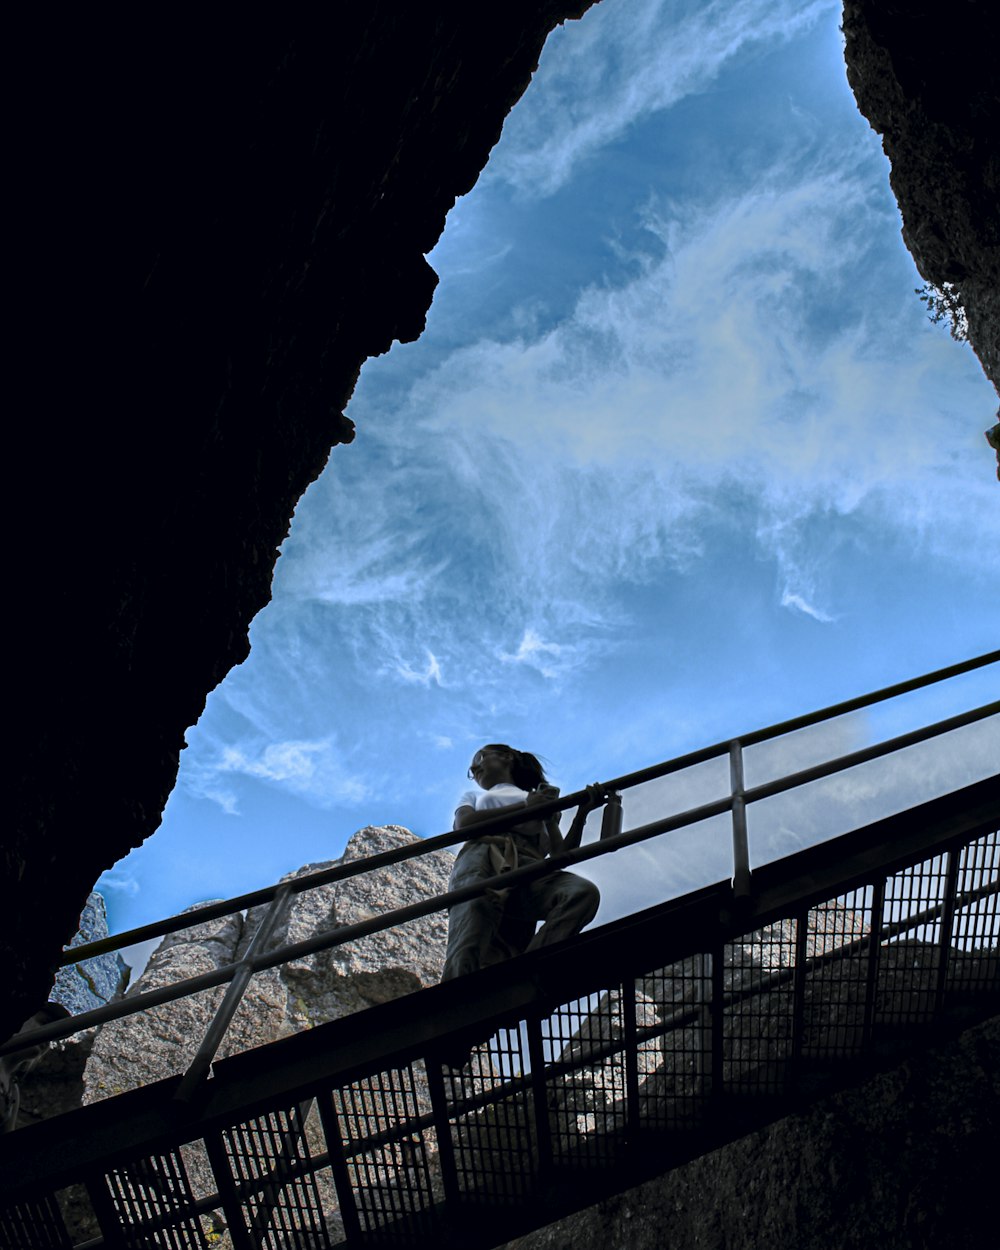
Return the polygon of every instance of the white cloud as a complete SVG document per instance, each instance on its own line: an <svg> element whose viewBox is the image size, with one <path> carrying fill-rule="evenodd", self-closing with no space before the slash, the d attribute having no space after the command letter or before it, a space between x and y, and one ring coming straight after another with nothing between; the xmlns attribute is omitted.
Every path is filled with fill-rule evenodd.
<svg viewBox="0 0 1000 1250"><path fill-rule="evenodd" d="M230 780L241 776L281 787L322 808L340 804L357 804L367 797L368 791L364 782L347 771L331 736L316 740L290 740L267 743L256 741L225 745L213 752L202 750L181 773L182 783L196 796L214 801L229 815L239 815L239 804Z"/></svg>
<svg viewBox="0 0 1000 1250"><path fill-rule="evenodd" d="M799 0L714 0L694 6L673 0L606 0L588 13L579 28L553 32L543 57L545 71L531 87L531 109L515 109L505 126L504 139L491 163L490 175L505 179L527 195L548 195L567 182L581 162L621 136L633 123L686 97L709 90L723 67L751 47L793 39L839 6L832 0L804 4Z"/></svg>
<svg viewBox="0 0 1000 1250"><path fill-rule="evenodd" d="M129 872L116 868L103 873L95 886L95 890L101 893L108 891L131 897L137 895L140 891L140 884L137 878Z"/></svg>
<svg viewBox="0 0 1000 1250"><path fill-rule="evenodd" d="M503 663L525 664L536 669L544 677L551 679L557 675L558 670L552 662L558 660L566 649L558 644L544 642L534 629L528 627L524 632L516 652L512 653L504 651L499 651L499 657Z"/></svg>
<svg viewBox="0 0 1000 1250"><path fill-rule="evenodd" d="M792 608L822 623L830 623L836 619L828 614L810 604L798 594L785 589L782 594L781 601L781 606Z"/></svg>
<svg viewBox="0 0 1000 1250"><path fill-rule="evenodd" d="M569 599L571 583L599 568L618 578L644 580L645 570L667 559L681 566L699 553L698 528L734 493L751 500L758 541L781 570L781 598L823 620L836 618L836 606L824 602L804 532L812 519L864 513L872 523L961 565L995 564L998 556L969 543L970 492L981 498L982 514L996 513L995 493L978 455L978 424L961 409L974 403L980 381L953 343L920 330L920 312L906 290L887 295L868 274L867 240L855 223L874 214L864 179L844 164L821 172L776 168L747 193L687 212L683 221L650 214L649 222L666 249L637 279L615 288L590 287L567 320L535 340L483 341L457 351L414 387L409 404L431 435L447 434L454 477L483 500L483 512L502 533L523 584ZM908 317L914 333L901 342L898 323ZM850 151L839 159L856 166L860 154Z"/></svg>
<svg viewBox="0 0 1000 1250"><path fill-rule="evenodd" d="M425 649L427 664L423 670L418 670L401 660L394 665L394 671L407 682L428 687L433 683L441 687L442 683L440 663L437 658L429 649Z"/></svg>

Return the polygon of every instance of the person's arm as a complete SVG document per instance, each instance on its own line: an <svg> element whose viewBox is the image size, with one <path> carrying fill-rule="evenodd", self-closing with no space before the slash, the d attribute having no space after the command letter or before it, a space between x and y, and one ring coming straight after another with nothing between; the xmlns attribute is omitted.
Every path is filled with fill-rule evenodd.
<svg viewBox="0 0 1000 1250"><path fill-rule="evenodd" d="M569 829L565 835L560 832L557 819L554 825L549 825L549 833L551 848L551 854L555 855L575 850L580 846L586 821L590 813L603 805L606 799L603 791L596 784L586 787L587 797L578 808Z"/></svg>
<svg viewBox="0 0 1000 1250"><path fill-rule="evenodd" d="M453 825L453 829L457 831L485 821L494 819L504 814L511 814L525 809L528 804L522 800L503 807L479 810L467 805L461 806L456 810Z"/></svg>

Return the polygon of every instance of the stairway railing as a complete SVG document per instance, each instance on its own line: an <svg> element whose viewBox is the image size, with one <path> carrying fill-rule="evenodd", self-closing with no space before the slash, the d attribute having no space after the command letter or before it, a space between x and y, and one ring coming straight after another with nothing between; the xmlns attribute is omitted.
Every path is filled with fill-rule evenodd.
<svg viewBox="0 0 1000 1250"><path fill-rule="evenodd" d="M923 742L1000 713L1000 699L746 790L743 778L743 754L747 748L1000 662L1000 649L713 745L602 783L604 792L622 792L715 759L730 759L730 792L714 801L626 831L540 863L531 864L458 891L450 891L354 925L345 926L267 951L267 940L256 941L242 960L167 986L143 992L87 1012L20 1033L0 1046L0 1056L68 1037L72 1034L227 983L231 986L189 1070L181 1096L186 1098L206 1075L249 980L255 973L389 929L498 888L533 881L581 862L598 858L729 811L733 822L733 888L737 898L750 896L751 882L746 806ZM469 840L469 830L452 830L440 835L205 906L95 942L67 949L61 964L66 966L265 904L270 904L260 926L270 934L277 927L278 913L294 895L439 851ZM533 818L578 807L587 791L578 791L532 807ZM476 836L503 832L524 818L519 812L476 824Z"/></svg>
<svg viewBox="0 0 1000 1250"><path fill-rule="evenodd" d="M794 1109L1000 1007L1000 779L993 777L759 868L751 897L740 898L726 881L590 931L571 941L217 1062L213 1076L186 1105L176 1100L180 1076L109 1099L6 1138L0 1174L11 1198L0 1218L0 1247L71 1246L55 1197L82 1182L104 1233L94 1246L206 1245L201 1216L223 1210L235 1250L376 1245L482 1250L636 1183ZM200 1181L191 1169L205 1158Z"/></svg>

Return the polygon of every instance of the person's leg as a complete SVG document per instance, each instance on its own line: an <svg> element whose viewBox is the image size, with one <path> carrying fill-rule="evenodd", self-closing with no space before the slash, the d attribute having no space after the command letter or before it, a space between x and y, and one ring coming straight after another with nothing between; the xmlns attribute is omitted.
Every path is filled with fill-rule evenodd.
<svg viewBox="0 0 1000 1250"><path fill-rule="evenodd" d="M490 961L488 952L500 925L503 907L501 899L492 891L482 896L454 906L449 910L447 949L442 981L476 971ZM489 847L481 843L470 843L465 845L458 856L449 881L449 889L454 890L469 886L495 875L490 860Z"/></svg>
<svg viewBox="0 0 1000 1250"><path fill-rule="evenodd" d="M528 944L528 951L578 934L596 915L600 900L599 890L591 881L564 870L527 887L533 912L544 922Z"/></svg>

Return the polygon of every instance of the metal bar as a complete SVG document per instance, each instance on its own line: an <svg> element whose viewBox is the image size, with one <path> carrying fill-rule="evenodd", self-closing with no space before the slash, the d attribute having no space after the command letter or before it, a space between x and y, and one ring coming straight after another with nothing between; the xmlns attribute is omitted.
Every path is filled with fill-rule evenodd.
<svg viewBox="0 0 1000 1250"><path fill-rule="evenodd" d="M440 1062L429 1057L424 1060L437 1140L442 1184L446 1201L455 1202L460 1201L460 1195L447 1099Z"/></svg>
<svg viewBox="0 0 1000 1250"><path fill-rule="evenodd" d="M233 1018L244 996L254 969L253 961L258 950L265 951L275 929L284 917L291 897L290 883L283 883L277 893L248 947L243 959L237 966L227 991L207 1031L201 1044L174 1095L175 1102L187 1102L192 1098L206 1075Z"/></svg>
<svg viewBox="0 0 1000 1250"><path fill-rule="evenodd" d="M639 1122L638 1042L636 1012L636 981L627 976L623 981L621 996L622 1009L625 1074L626 1112L626 1133L628 1142L634 1142L638 1136Z"/></svg>
<svg viewBox="0 0 1000 1250"><path fill-rule="evenodd" d="M131 998L118 1001L79 1015L15 1035L0 1047L0 1057L24 1048L61 1039L99 1024L131 1015L225 983L230 979L238 965L232 964L158 989L146 991Z"/></svg>
<svg viewBox="0 0 1000 1250"><path fill-rule="evenodd" d="M868 957L863 1024L862 1047L867 1050L870 1044L874 1026L875 998L880 959L886 877L882 876L872 884L871 921L870 933L868 939Z"/></svg>
<svg viewBox="0 0 1000 1250"><path fill-rule="evenodd" d="M714 1104L718 1104L723 1093L724 987L724 964L723 943L718 941L713 944L710 954L711 964L710 1034L709 1063L709 1094Z"/></svg>
<svg viewBox="0 0 1000 1250"><path fill-rule="evenodd" d="M539 861L470 886L352 925L333 930L309 940L280 948L268 955L256 958L254 972L347 943L477 896L494 888L538 879L564 869L568 865L604 854L601 843L593 843L553 860ZM154 990L16 1035L0 1046L0 1057L30 1046L63 1038L99 1024L175 1000L228 981L240 965L232 964L181 982ZM731 799L726 798L629 831L602 846L615 850L634 844L693 822L728 810ZM965 905L996 891L996 886L986 886L962 896L958 905ZM893 926L892 936L913 926L913 917ZM927 920L937 914L932 907L922 918Z"/></svg>
<svg viewBox="0 0 1000 1250"><path fill-rule="evenodd" d="M834 759L762 784L745 791L745 801L749 803L775 795L900 750L1000 713L1000 701L995 701L920 729L909 732Z"/></svg>
<svg viewBox="0 0 1000 1250"><path fill-rule="evenodd" d="M282 1133L273 1159L269 1161L272 1165L268 1175L258 1178L257 1184L260 1201L251 1223L250 1232L255 1241L262 1244L265 1240L275 1212L280 1204L283 1190L294 1173L294 1169L286 1169L287 1177L282 1179L281 1170L288 1156L294 1157L295 1143L305 1136L305 1123L314 1099L308 1098L289 1109L288 1115L290 1127Z"/></svg>
<svg viewBox="0 0 1000 1250"><path fill-rule="evenodd" d="M809 912L806 908L795 918L796 926L795 960L793 994L791 1077L790 1083L793 1089L797 1088L804 1040L806 971L808 963L808 934Z"/></svg>
<svg viewBox="0 0 1000 1250"><path fill-rule="evenodd" d="M116 1208L109 1192L106 1175L102 1172L84 1178L84 1184L104 1239L105 1246L112 1250L127 1250L124 1234Z"/></svg>
<svg viewBox="0 0 1000 1250"><path fill-rule="evenodd" d="M776 724L766 728L739 735L739 741L747 747L939 682L1000 661L998 650ZM121 934L67 950L59 965L66 966L158 936L163 936L197 924L271 901L279 886L271 886L130 930ZM468 839L465 831L453 831L364 859L337 865L297 879L292 889L297 893L438 850ZM726 740L612 780L601 788L618 790L627 789L726 754L732 740ZM584 789L534 809L539 816L579 805L587 795ZM487 821L477 826L477 832L500 831L510 820Z"/></svg>
<svg viewBox="0 0 1000 1250"><path fill-rule="evenodd" d="M953 931L959 866L961 852L953 847L948 853L944 901L940 927L939 946L939 960L935 1000L935 1016L939 1016L943 1006Z"/></svg>
<svg viewBox="0 0 1000 1250"><path fill-rule="evenodd" d="M528 1038L531 1069L530 1075L537 1149L537 1179L544 1184L553 1168L553 1157L546 1082L546 1065L541 1027L541 1017L534 1012L525 1022Z"/></svg>
<svg viewBox="0 0 1000 1250"><path fill-rule="evenodd" d="M332 1091L327 1089L317 1095L317 1101L329 1155L329 1162L339 1200L340 1214L343 1221L348 1244L356 1244L362 1239L362 1231L354 1189L352 1184L337 1112L334 1104Z"/></svg>
<svg viewBox="0 0 1000 1250"><path fill-rule="evenodd" d="M1000 650L995 650L962 662L858 696L748 734L741 734L740 739L745 747L842 715L873 705L1000 661Z"/></svg>
<svg viewBox="0 0 1000 1250"><path fill-rule="evenodd" d="M279 890L286 884L294 895L442 850L470 839L470 830L466 828L446 832L370 856L335 864L328 868L225 900L189 910L169 918L86 944L65 949L58 966L72 966L103 954L112 953L138 942L179 931L272 901ZM500 809L495 817L475 823L474 837L503 832L525 820L524 808L511 812ZM531 817L535 819L576 807L589 796L585 788L532 806Z"/></svg>
<svg viewBox="0 0 1000 1250"><path fill-rule="evenodd" d="M745 898L750 895L750 867L748 835L744 793L744 776L742 750L739 740L734 740L729 746L730 778L732 799L733 853L734 871L732 881L734 897Z"/></svg>
<svg viewBox="0 0 1000 1250"><path fill-rule="evenodd" d="M221 1131L204 1132L203 1138L221 1204L227 1220L228 1232L235 1250L258 1250L258 1241L248 1231L244 1209L234 1182Z"/></svg>
<svg viewBox="0 0 1000 1250"><path fill-rule="evenodd" d="M723 999L721 980L722 976L722 963L719 952L719 940L717 937L712 943L714 950L714 956L712 972L713 976L713 982L716 992L714 996L716 1010L720 1009ZM323 1074L318 1074L313 1077L316 1089L328 1088L331 1080L340 1078L335 1075L337 1071L336 1066L337 1044L335 1041L329 1057L329 1068L324 1069ZM301 1066L302 1050L301 1046L289 1053L287 1043L277 1044L285 1049L278 1052L276 1057L287 1066L290 1059L298 1058L292 1063L297 1072L301 1072ZM875 901L876 905L873 910L873 918L875 922L868 940L878 943L881 930L880 920L881 916L881 905L876 897ZM186 1122L184 1127L180 1130L185 1136L185 1140L192 1140L199 1135L194 1125ZM218 1106L210 1113L206 1112L204 1122L206 1127L210 1127L213 1122L212 1116L218 1116ZM802 883L802 890L805 895L814 888L811 879L807 876ZM949 841L954 844L954 837L941 838L940 845L944 850L949 845ZM670 953L667 949L656 952L656 958L669 959ZM717 1084L721 1084L721 1068L716 1066L716 1078ZM271 1055L261 1055L260 1059L265 1060L269 1065L274 1061ZM96 1110L96 1108L89 1108L80 1113L84 1118L80 1123L86 1123L86 1116L88 1111ZM551 1077L553 1070L551 1065L545 1070L545 1078ZM307 1040L308 1035L300 1039L287 1039L296 1043ZM384 1061L385 1057L380 1051L377 1057L380 1064ZM273 1089L267 1092L266 1098L270 1099L275 1094ZM260 1097L252 1105L260 1106L264 1098ZM36 1182L41 1173L36 1170L33 1178ZM721 1037L721 1030L716 1027L715 1031L716 1037ZM154 1132L161 1133L162 1127L158 1123ZM535 1083L538 1079L538 1071L532 1073ZM576 951L566 951L566 955L576 955ZM536 1047L538 1051L542 1049L539 1036L539 1041ZM544 1055L539 1056L544 1068ZM911 819L918 820L920 816L914 815ZM921 858L925 853L923 847L920 852ZM794 903L793 908L788 914L794 914ZM330 1046L330 1041L326 1040L325 1045ZM227 1116L231 1114L231 1109L226 1112ZM66 1128L73 1128L68 1122ZM943 906L943 902L936 905L939 907ZM72 1138L72 1131L70 1131L70 1141ZM146 1091L135 1091L140 1094ZM397 1042L401 1047L403 1042ZM296 1080L302 1080L299 1075ZM131 1098L126 1094L125 1099ZM887 828L894 827L887 824ZM798 904L799 908L805 904ZM650 951L651 957L654 952ZM214 1122L218 1122L217 1117ZM534 1012L530 1014L538 1014Z"/></svg>

